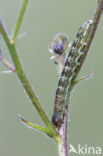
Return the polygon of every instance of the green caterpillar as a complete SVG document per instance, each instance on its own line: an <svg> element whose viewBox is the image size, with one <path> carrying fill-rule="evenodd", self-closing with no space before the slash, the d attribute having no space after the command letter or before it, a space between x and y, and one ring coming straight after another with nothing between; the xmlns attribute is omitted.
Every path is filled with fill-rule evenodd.
<svg viewBox="0 0 103 156"><path fill-rule="evenodd" d="M59 128L60 126L63 122L63 118L65 114L67 105L65 104L65 100L71 81L71 80L75 74L76 67L77 68L80 64L79 60L83 57L84 53L84 51L83 51L86 45L89 33L93 24L93 21L91 20L89 20L83 24L79 29L75 39L71 47L66 60L64 66L64 67L62 71L61 76L58 83L58 87L57 87L55 99L54 103L55 103L53 116L52 117L52 122L54 126Z"/></svg>

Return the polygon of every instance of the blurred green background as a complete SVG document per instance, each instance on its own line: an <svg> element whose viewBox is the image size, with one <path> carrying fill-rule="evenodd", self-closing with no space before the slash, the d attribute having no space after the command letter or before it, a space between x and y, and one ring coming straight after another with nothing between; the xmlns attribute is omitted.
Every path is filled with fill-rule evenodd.
<svg viewBox="0 0 103 156"><path fill-rule="evenodd" d="M96 0L92 1L88 0L82 1L84 0L66 0L62 1L58 0L30 0L19 34L26 32L26 36L18 38L16 46L17 47L19 56L25 71L28 77L31 82L33 89L35 90L40 102L50 118L51 118L53 112L55 91L56 89L58 78L56 69L54 63L49 59L51 55L48 51L48 45L54 35L59 32L63 32L69 35L72 41L79 27L79 26L91 17L96 7ZM36 131L27 128L20 122L18 118L18 114L24 115L24 118L35 123L43 125L43 124L28 98L17 77L15 74L0 74L0 156L35 156L56 156L57 154L55 143L44 135ZM70 109L69 121L68 140L68 148L70 143L76 147L80 143L83 147L86 143L89 146L98 146L103 147L103 87L103 47L102 49L103 41L103 16L100 22L94 39L83 67L79 75L79 77L83 76L92 72L94 73L94 77L90 80L81 82L80 84L76 86L72 94ZM7 0L9 1L0 0L0 15L3 21L6 26L9 33L11 34L16 21L16 19L21 2L20 0ZM2 49L7 57L10 59L9 53L7 48L2 40L0 40ZM7 69L1 64L0 65L0 72ZM70 155L74 155L72 152Z"/></svg>

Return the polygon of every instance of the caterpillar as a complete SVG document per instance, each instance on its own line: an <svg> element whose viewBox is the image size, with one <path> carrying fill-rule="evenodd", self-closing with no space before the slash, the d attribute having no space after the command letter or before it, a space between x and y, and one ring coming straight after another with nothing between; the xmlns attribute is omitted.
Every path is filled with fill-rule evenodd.
<svg viewBox="0 0 103 156"><path fill-rule="evenodd" d="M58 83L58 88L57 86L56 92L54 104L55 104L54 108L54 112L52 118L52 124L57 128L61 127L60 126L63 122L63 118L66 112L67 105L65 103L65 99L72 79L75 74L75 71L80 64L80 60L82 56L83 58L84 52L85 51L83 51L86 46L89 34L90 31L93 24L93 21L91 20L89 20L86 22L80 27L76 36L74 42L73 42L67 57L62 71L61 74L61 76Z"/></svg>

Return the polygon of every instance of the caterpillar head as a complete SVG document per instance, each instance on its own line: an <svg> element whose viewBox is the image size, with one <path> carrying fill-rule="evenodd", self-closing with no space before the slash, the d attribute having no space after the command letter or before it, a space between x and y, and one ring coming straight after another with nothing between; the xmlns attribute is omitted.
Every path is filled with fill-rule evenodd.
<svg viewBox="0 0 103 156"><path fill-rule="evenodd" d="M60 128L60 126L62 123L62 121L58 115L54 113L52 117L52 123L56 128Z"/></svg>

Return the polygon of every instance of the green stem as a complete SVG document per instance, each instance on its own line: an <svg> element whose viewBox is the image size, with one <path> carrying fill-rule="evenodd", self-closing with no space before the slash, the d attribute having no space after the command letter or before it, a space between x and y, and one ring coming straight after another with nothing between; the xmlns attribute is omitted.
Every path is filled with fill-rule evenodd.
<svg viewBox="0 0 103 156"><path fill-rule="evenodd" d="M98 24L100 20L101 14L102 16L103 8L103 0L98 0L98 4L95 12L92 19L93 21L93 25L89 34L88 41L87 39L87 44L84 49L84 54L85 54L80 61L80 67L79 65L76 71L75 70L76 73L74 77L73 76L71 85L75 84L76 79L81 68L88 53L90 47L93 39L96 31L97 29Z"/></svg>
<svg viewBox="0 0 103 156"><path fill-rule="evenodd" d="M67 110L69 107L70 95L72 90L74 87L76 83L75 84L76 80L76 79L81 68L87 55L88 51L90 47L96 31L100 18L102 14L103 8L103 0L98 0L98 3L97 8L95 14L94 12L93 21L94 23L91 31L89 35L86 48L84 50L85 55L84 56L80 61L80 66L78 66L77 70L74 72L76 73L74 77L72 78L70 86L68 91L67 96L65 100L65 102L67 105ZM59 130L59 132L58 132L61 137L61 141L58 145L59 152L59 156L68 156L67 147L67 141L66 143L67 139L66 141L67 137L67 121L68 113L66 113L64 117L64 121Z"/></svg>
<svg viewBox="0 0 103 156"><path fill-rule="evenodd" d="M27 94L32 102L32 103L35 107L37 111L41 118L44 122L47 127L50 128L54 136L57 135L57 134L51 123L48 118L44 112L43 108L41 106L39 103L37 98L36 97L35 93L34 93L30 84L26 77L21 65L16 51L14 44L11 43L9 38L8 37L8 36L4 27L0 19L0 30L1 34L5 41L9 50L11 56L15 66L16 70L16 72L23 86L26 91Z"/></svg>
<svg viewBox="0 0 103 156"><path fill-rule="evenodd" d="M29 122L26 120L20 115L19 116L20 120L28 127L34 129L36 129L46 134L50 137L53 138L54 136L52 134L51 130L49 128L45 128L37 125L35 124L31 124L33 123Z"/></svg>
<svg viewBox="0 0 103 156"><path fill-rule="evenodd" d="M27 6L28 0L23 0L22 5L20 10L19 15L17 19L16 25L12 34L11 42L14 43L15 43L17 35L18 35L18 32L20 28L21 24L23 20L24 14Z"/></svg>
<svg viewBox="0 0 103 156"><path fill-rule="evenodd" d="M96 31L97 29L98 24L100 20L101 14L102 16L103 8L103 0L98 0L98 4L95 12L92 19L93 21L93 25L90 32L88 37L87 44L84 49L84 54L86 54L82 56L84 57L81 57L80 63L80 67L79 65L77 69L76 69L74 77L72 78L70 86L68 91L68 95L69 95L75 85L77 84L76 81L78 82L76 79L82 66L83 66L83 64L87 55L93 39ZM68 98L68 97L67 95L66 102L67 104Z"/></svg>

